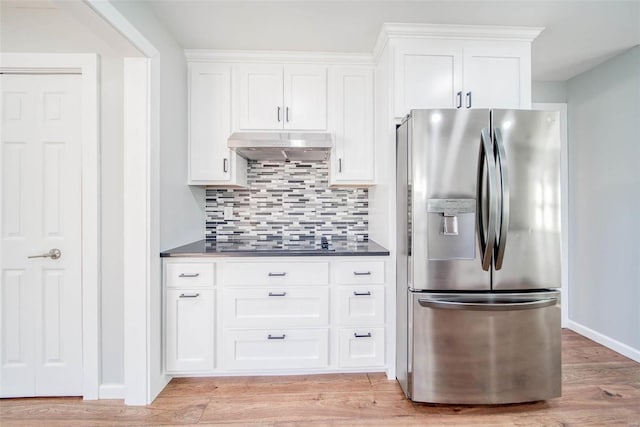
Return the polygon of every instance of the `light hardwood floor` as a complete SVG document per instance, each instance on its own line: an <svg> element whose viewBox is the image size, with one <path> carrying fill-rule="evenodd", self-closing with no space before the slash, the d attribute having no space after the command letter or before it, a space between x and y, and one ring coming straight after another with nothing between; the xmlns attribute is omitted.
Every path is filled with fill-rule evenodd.
<svg viewBox="0 0 640 427"><path fill-rule="evenodd" d="M77 398L0 399L0 425L4 427L17 425L70 426L117 425L196 425L281 426L321 426L325 425L358 426L460 425L479 426L515 425L524 426L610 425L640 426L640 364L622 356L577 334L564 330L563 335L563 397L551 400L518 405L477 406L417 404L406 400L396 382L387 380L384 373L264 377L175 378L153 403L145 407L124 406L120 400L83 401Z"/></svg>

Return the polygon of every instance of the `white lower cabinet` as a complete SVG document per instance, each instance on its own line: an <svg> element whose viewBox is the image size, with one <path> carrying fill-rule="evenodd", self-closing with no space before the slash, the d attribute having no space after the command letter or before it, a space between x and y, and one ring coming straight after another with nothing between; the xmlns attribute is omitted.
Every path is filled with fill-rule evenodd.
<svg viewBox="0 0 640 427"><path fill-rule="evenodd" d="M165 331L166 347L166 371L170 373L178 373L212 371L214 367L214 339L215 335L214 318L215 299L214 290L192 289L168 289L166 293Z"/></svg>
<svg viewBox="0 0 640 427"><path fill-rule="evenodd" d="M328 368L329 343L328 339L329 335L328 329L270 329L268 330L224 330L221 346L222 362L224 368L232 369L256 370L322 368Z"/></svg>
<svg viewBox="0 0 640 427"><path fill-rule="evenodd" d="M384 311L385 307L384 286L380 285L374 286L342 286L337 290L338 294L337 315L339 325L367 325L384 324Z"/></svg>
<svg viewBox="0 0 640 427"><path fill-rule="evenodd" d="M354 328L340 329L339 334L339 366L343 368L352 367L372 367L383 366L385 361L385 331L383 327L373 328L362 327L360 328Z"/></svg>
<svg viewBox="0 0 640 427"><path fill-rule="evenodd" d="M202 375L287 372L353 372L385 369L386 297L386 258L362 257L238 258L170 258L164 260L164 338L165 372L171 375Z"/></svg>

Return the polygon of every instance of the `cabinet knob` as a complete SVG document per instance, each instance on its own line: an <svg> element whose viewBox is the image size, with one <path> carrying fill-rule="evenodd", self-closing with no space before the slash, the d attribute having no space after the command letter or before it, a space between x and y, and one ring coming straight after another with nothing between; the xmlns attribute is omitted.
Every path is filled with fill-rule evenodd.
<svg viewBox="0 0 640 427"><path fill-rule="evenodd" d="M270 277L282 277L286 276L287 273L285 272L269 272L268 275Z"/></svg>
<svg viewBox="0 0 640 427"><path fill-rule="evenodd" d="M277 121L280 122L281 120L281 108L279 105L277 108Z"/></svg>
<svg viewBox="0 0 640 427"><path fill-rule="evenodd" d="M223 160L223 172L228 172L228 160L229 159L225 158Z"/></svg>
<svg viewBox="0 0 640 427"><path fill-rule="evenodd" d="M456 104L456 108L458 108L458 109L462 107L462 91L458 91L456 95L457 100Z"/></svg>
<svg viewBox="0 0 640 427"><path fill-rule="evenodd" d="M285 118L286 122L287 122L291 121L289 119L289 107L286 107L285 112Z"/></svg>
<svg viewBox="0 0 640 427"><path fill-rule="evenodd" d="M338 172L341 173L342 171L342 158L339 158L338 161Z"/></svg>
<svg viewBox="0 0 640 427"><path fill-rule="evenodd" d="M472 106L472 92L470 91L466 93L466 99L467 101L466 108L471 108Z"/></svg>
<svg viewBox="0 0 640 427"><path fill-rule="evenodd" d="M178 276L181 278L194 278L199 276L199 273L182 273Z"/></svg>

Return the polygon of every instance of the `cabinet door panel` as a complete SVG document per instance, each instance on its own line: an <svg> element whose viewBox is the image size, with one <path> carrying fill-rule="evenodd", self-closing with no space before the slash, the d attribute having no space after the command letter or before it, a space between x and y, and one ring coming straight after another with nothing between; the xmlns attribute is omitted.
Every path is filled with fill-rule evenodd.
<svg viewBox="0 0 640 427"><path fill-rule="evenodd" d="M458 46L453 44L444 46L405 46L397 50L395 62L395 117L402 118L413 109L444 108L456 108L456 92L461 91L462 69L462 49Z"/></svg>
<svg viewBox="0 0 640 427"><path fill-rule="evenodd" d="M215 283L215 264L203 262L179 262L165 261L165 282L167 287L184 287L188 288L213 287Z"/></svg>
<svg viewBox="0 0 640 427"><path fill-rule="evenodd" d="M365 328L341 329L339 332L339 367L358 367L383 366L385 358L385 333L384 328Z"/></svg>
<svg viewBox="0 0 640 427"><path fill-rule="evenodd" d="M266 289L262 288L226 288L223 292L224 307L223 311L224 327L237 328L291 327L326 326L329 322L329 306L328 299L329 291L327 287L271 287Z"/></svg>
<svg viewBox="0 0 640 427"><path fill-rule="evenodd" d="M464 79L465 95L471 92L471 108L530 108L530 88L527 84L530 80L530 64L526 57L519 49L489 48L464 48Z"/></svg>
<svg viewBox="0 0 640 427"><path fill-rule="evenodd" d="M250 285L273 286L304 285L327 285L329 282L329 267L327 262L227 262L222 272L222 283L225 285Z"/></svg>
<svg viewBox="0 0 640 427"><path fill-rule="evenodd" d="M340 68L332 71L332 76L331 80L332 92L331 100L332 128L335 132L335 148L332 153L331 169L332 177L332 184L373 184L374 176L375 146L373 132L373 71L369 69L345 68Z"/></svg>
<svg viewBox="0 0 640 427"><path fill-rule="evenodd" d="M241 130L279 129L283 127L284 114L283 107L283 69L282 65L254 64L238 66L239 88L238 110L239 114L238 122Z"/></svg>
<svg viewBox="0 0 640 427"><path fill-rule="evenodd" d="M189 131L190 181L227 181L231 178L230 171L231 152L227 147L227 139L231 132L231 70L230 66L218 64L195 63L190 65L189 84Z"/></svg>
<svg viewBox="0 0 640 427"><path fill-rule="evenodd" d="M223 334L223 341L222 350L225 369L246 369L263 371L273 369L327 368L328 362L328 329L307 329L241 330L226 329Z"/></svg>
<svg viewBox="0 0 640 427"><path fill-rule="evenodd" d="M356 326L384 324L384 314L385 302L384 287L380 285L376 286L341 286L338 290L338 300L337 304L338 318L338 322L342 325L352 325Z"/></svg>
<svg viewBox="0 0 640 427"><path fill-rule="evenodd" d="M214 290L195 290L191 291L185 290L171 289L166 292L167 299L166 312L166 372L192 372L211 371L214 367L214 311L215 307L214 300Z"/></svg>
<svg viewBox="0 0 640 427"><path fill-rule="evenodd" d="M284 128L295 130L325 130L327 126L327 72L325 66L289 65L284 68Z"/></svg>

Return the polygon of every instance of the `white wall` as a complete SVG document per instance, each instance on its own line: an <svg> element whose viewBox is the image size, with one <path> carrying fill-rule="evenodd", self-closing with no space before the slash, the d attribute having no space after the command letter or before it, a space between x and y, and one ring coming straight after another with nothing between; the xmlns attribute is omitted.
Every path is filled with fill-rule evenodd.
<svg viewBox="0 0 640 427"><path fill-rule="evenodd" d="M567 103L567 81L532 81L532 103Z"/></svg>
<svg viewBox="0 0 640 427"><path fill-rule="evenodd" d="M635 358L640 358L640 214L640 57L640 45L568 81L569 167L569 262L570 286L569 317L579 331Z"/></svg>
<svg viewBox="0 0 640 427"><path fill-rule="evenodd" d="M101 194L102 207L101 214L101 247L102 257L100 298L101 302L101 384L123 384L123 318L122 314L123 294L123 231L122 132L122 84L123 56L135 56L140 54L120 36L113 31L105 36L105 28L94 22L79 23L74 17L75 13L55 6L39 8L25 7L11 7L3 2L0 17L0 49L5 52L78 53L94 52L100 54L100 82Z"/></svg>
<svg viewBox="0 0 640 427"><path fill-rule="evenodd" d="M160 52L160 189L160 249L163 250L204 238L204 189L186 186L187 178L187 70L184 52L161 22L157 20L148 6L141 2L112 1L113 6Z"/></svg>

